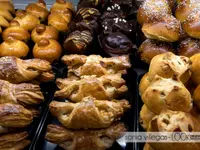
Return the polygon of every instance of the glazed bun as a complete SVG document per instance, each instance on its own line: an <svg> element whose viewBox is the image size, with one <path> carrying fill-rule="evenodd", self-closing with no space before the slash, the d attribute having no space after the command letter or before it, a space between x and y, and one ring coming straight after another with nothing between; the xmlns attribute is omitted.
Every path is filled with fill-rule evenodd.
<svg viewBox="0 0 200 150"><path fill-rule="evenodd" d="M6 41L3 42L0 46L0 55L1 57L6 56L15 56L19 58L24 57L26 57L29 51L29 47L23 42L19 40L17 40L10 36L11 37L8 37Z"/></svg>
<svg viewBox="0 0 200 150"><path fill-rule="evenodd" d="M53 62L59 59L61 55L62 51L62 48L60 44L55 40L50 39L46 39L42 38L38 43L36 43L33 49L33 56L36 58L43 59L48 61L52 63Z"/></svg>
<svg viewBox="0 0 200 150"><path fill-rule="evenodd" d="M149 123L156 114L152 112L148 109L146 105L143 105L140 112L140 124L143 128L144 129L146 130L148 127Z"/></svg>
<svg viewBox="0 0 200 150"><path fill-rule="evenodd" d="M54 27L50 26L46 26L43 24L39 24L41 25L37 25L36 28L34 28L31 34L31 38L35 43L39 42L40 39L44 38L49 39L58 40L58 34L59 34L58 32Z"/></svg>
<svg viewBox="0 0 200 150"><path fill-rule="evenodd" d="M148 78L148 73L147 73L141 78L139 86L139 93L142 97L142 95L148 87L150 84L150 82Z"/></svg>
<svg viewBox="0 0 200 150"><path fill-rule="evenodd" d="M153 118L154 119L150 122L148 131L151 132L184 132L186 135L187 133L188 132L199 132L200 130L200 125L198 121L191 115L187 113L179 111L175 111L165 110L161 112L161 114ZM200 144L198 143L182 143L178 142L172 143L174 142L169 143L158 142L154 143L149 143L151 147L152 147L157 150L170 150L168 149L175 150L179 150L183 149L190 150L196 150L200 149Z"/></svg>
<svg viewBox="0 0 200 150"><path fill-rule="evenodd" d="M146 38L153 39L161 41L171 42L175 42L179 40L180 34L181 25L179 21L171 15L163 15L165 16L160 16L156 17L152 20L144 23L142 27L142 31L146 37Z"/></svg>
<svg viewBox="0 0 200 150"><path fill-rule="evenodd" d="M49 12L47 8L46 9L46 4L44 0L38 0L38 2L29 4L26 8L26 12L27 12L35 16L41 21L45 21L47 19Z"/></svg>
<svg viewBox="0 0 200 150"><path fill-rule="evenodd" d="M14 20L10 22L10 26L3 31L2 36L3 40L6 41L10 36L17 40L23 41L26 42L30 39L30 35L28 31L20 26L18 22L19 21Z"/></svg>
<svg viewBox="0 0 200 150"><path fill-rule="evenodd" d="M200 41L196 39L188 38L182 41L181 42L179 45L178 55L189 57L193 56L195 54L200 53Z"/></svg>
<svg viewBox="0 0 200 150"><path fill-rule="evenodd" d="M199 62L200 58L200 53L194 55L189 59L192 61L191 72L192 73L191 78L192 81L196 86L200 84L200 60Z"/></svg>
<svg viewBox="0 0 200 150"><path fill-rule="evenodd" d="M21 25L20 26L29 31L31 31L35 28L37 24L41 24L40 23L39 19L35 16L31 14L26 12L27 11L22 10L18 10L16 13L16 17L14 19L15 21L19 21L17 22Z"/></svg>
<svg viewBox="0 0 200 150"><path fill-rule="evenodd" d="M62 13L66 11L66 10L70 10L71 12L75 12L75 9L72 3L68 1L62 0L56 0L56 1L52 6L50 10L51 13L54 12Z"/></svg>
<svg viewBox="0 0 200 150"><path fill-rule="evenodd" d="M154 40L147 39L140 45L139 49L138 53L139 53L141 60L149 64L150 64L150 63L154 56L164 53L168 52L172 52L175 53L174 49L173 49L172 45Z"/></svg>
<svg viewBox="0 0 200 150"><path fill-rule="evenodd" d="M185 112L189 112L192 107L192 99L190 93L182 83L178 79L172 78L163 78L159 76L155 76L151 83L145 91L142 96L142 99L144 103L148 108L151 111L157 114L159 114L162 110L167 109L173 110L175 111L179 110Z"/></svg>
<svg viewBox="0 0 200 150"><path fill-rule="evenodd" d="M191 67L191 63L190 59L184 56L177 56L174 54L170 52L168 52L155 56L152 60L150 64L148 77L151 82L157 74L158 75L164 78L172 78L175 76L183 82L184 84L187 83L187 82L191 75L190 69Z"/></svg>

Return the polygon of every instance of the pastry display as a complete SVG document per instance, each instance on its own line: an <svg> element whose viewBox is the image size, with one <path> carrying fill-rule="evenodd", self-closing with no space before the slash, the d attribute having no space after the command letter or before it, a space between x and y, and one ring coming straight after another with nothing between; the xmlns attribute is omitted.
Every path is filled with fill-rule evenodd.
<svg viewBox="0 0 200 150"><path fill-rule="evenodd" d="M37 43L43 38L55 40L58 40L58 32L55 28L51 26L47 26L43 24L40 24L35 27L37 28L34 28L31 34L31 38L33 42Z"/></svg>
<svg viewBox="0 0 200 150"><path fill-rule="evenodd" d="M33 48L33 54L34 58L38 58L41 59L46 60L52 63L57 60L59 60L60 57L62 52L62 48L60 44L55 40L49 39L41 38L35 45Z"/></svg>
<svg viewBox="0 0 200 150"><path fill-rule="evenodd" d="M126 130L123 124L119 123L116 123L105 129L95 130L73 130L67 129L61 126L55 125L48 125L47 130L47 132L45 138L49 141L57 144L66 150L74 150L78 149L87 150L95 150L93 149L99 150L103 150L108 148L111 147L115 140L121 137L123 132L127 131Z"/></svg>
<svg viewBox="0 0 200 150"><path fill-rule="evenodd" d="M46 4L44 0L38 0L38 2L34 3L32 3L26 6L26 12L27 12L37 17L37 19L38 17L40 21L45 21L47 18L49 13L47 7L46 9Z"/></svg>
<svg viewBox="0 0 200 150"><path fill-rule="evenodd" d="M48 61L37 59L31 59L23 60L13 56L8 56L6 57L1 57L0 60L0 79L9 81L11 83L18 83L30 81L35 79L41 77L45 78L45 76L47 81L54 79L54 75L50 76L49 74L52 74L51 67L50 63Z"/></svg>
<svg viewBox="0 0 200 150"><path fill-rule="evenodd" d="M57 79L56 82L57 85L60 90L56 91L55 96L55 97L66 98L74 102L77 102L82 101L83 98L87 96L91 96L97 99L102 100L107 99L109 100L120 97L121 96L126 93L128 89L125 84L125 80L122 79L120 74L116 74L108 75L110 74L106 75L105 75L98 78L95 76L84 76L79 80L71 80L70 78L62 79Z"/></svg>
<svg viewBox="0 0 200 150"><path fill-rule="evenodd" d="M74 129L83 129L81 128L88 129L88 128L93 129L106 128L110 126L113 122L119 120L120 118L124 113L130 106L126 100L114 100L110 101L106 100L95 100L95 99L91 97L87 97L82 100L82 101L77 103L65 102L60 102L52 101L49 106L50 110L50 111L54 116L58 118L58 119L62 124L64 126L67 128Z"/></svg>
<svg viewBox="0 0 200 150"><path fill-rule="evenodd" d="M125 74L128 72L125 70L131 67L130 61L129 63L129 58L127 55L115 57L107 58L102 58L101 56L97 55L92 55L88 56L82 55L66 55L62 57L62 62L68 66L68 77L74 76L79 77L83 76L84 75L95 75L99 77L103 75L109 74L113 74L120 73Z"/></svg>
<svg viewBox="0 0 200 150"><path fill-rule="evenodd" d="M13 19L19 22L18 23L20 24L20 26L29 31L32 31L39 23L40 25L40 23L39 19L35 16L31 14L26 12L27 11L22 10L18 10L16 13L16 17Z"/></svg>
<svg viewBox="0 0 200 150"><path fill-rule="evenodd" d="M26 57L29 51L29 48L26 43L23 42L19 40L17 40L11 36L10 36L8 37L7 38L5 42L4 40L4 42L0 44L0 54L1 58L3 56L15 56L19 58Z"/></svg>

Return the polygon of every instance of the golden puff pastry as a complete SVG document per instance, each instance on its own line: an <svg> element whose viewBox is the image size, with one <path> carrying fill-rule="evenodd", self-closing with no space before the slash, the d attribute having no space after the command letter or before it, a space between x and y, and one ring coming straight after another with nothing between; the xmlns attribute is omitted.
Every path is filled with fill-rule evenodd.
<svg viewBox="0 0 200 150"><path fill-rule="evenodd" d="M7 127L15 128L16 127L27 127L33 121L33 117L31 112L23 107L23 106L16 104L11 104L8 103L4 104L0 104L0 126Z"/></svg>
<svg viewBox="0 0 200 150"><path fill-rule="evenodd" d="M121 73L126 74L126 69L130 68L131 66L128 55L121 56L108 58L102 58L101 56L97 55L92 55L88 56L82 55L78 55L74 54L76 55L66 55L62 57L62 61L67 65L68 65L68 77L74 76L79 77L85 75L96 75L99 77L106 74L112 74Z"/></svg>
<svg viewBox="0 0 200 150"><path fill-rule="evenodd" d="M32 142L26 139L28 137L28 133L25 131L21 132L20 132L5 134L0 136L0 150L22 150L26 148L26 147Z"/></svg>
<svg viewBox="0 0 200 150"><path fill-rule="evenodd" d="M91 97L87 97L82 100L82 101L77 103L65 102L58 102L54 101L50 103L49 108L50 108L50 112L67 128L74 129L83 129L81 128L88 129L93 129L106 128L110 126L113 122L119 120L120 118L128 108L130 108L128 101L124 100L114 100L110 101L106 100L95 100L95 99Z"/></svg>
<svg viewBox="0 0 200 150"><path fill-rule="evenodd" d="M54 79L54 75L49 78L50 75L48 74L52 74L51 71L51 66L49 62L44 60L38 59L31 59L23 60L13 56L7 56L5 57L1 57L0 60L0 79L9 81L11 83L18 83L25 82L33 80L37 78L38 80L41 78L45 79L45 77L50 79L48 80L52 80L53 77Z"/></svg>
<svg viewBox="0 0 200 150"><path fill-rule="evenodd" d="M42 92L41 93L39 85L30 84L30 83L12 84L7 81L3 80L0 80L0 104L9 103L17 104L21 104L27 106L33 106L41 103L44 99Z"/></svg>
<svg viewBox="0 0 200 150"><path fill-rule="evenodd" d="M148 127L149 123L156 114L149 110L145 104L144 104L141 109L140 114L140 121L139 119L140 124L143 128L144 129L146 130Z"/></svg>
<svg viewBox="0 0 200 150"><path fill-rule="evenodd" d="M58 145L66 150L104 150L110 147L111 147L115 140L121 137L126 130L123 124L121 123L118 123L111 125L109 128L97 130L70 130L60 126L56 125L48 125L47 130L46 137L45 135L46 140L47 140Z"/></svg>
<svg viewBox="0 0 200 150"><path fill-rule="evenodd" d="M148 87L150 84L149 78L148 77L148 73L146 73L141 79L139 85L139 93L142 97L142 95Z"/></svg>
<svg viewBox="0 0 200 150"><path fill-rule="evenodd" d="M117 98L125 94L128 90L127 86L125 84L125 80L121 78L121 75L119 74L108 75L110 74L99 77L99 78L95 76L83 76L82 78L78 80L74 80L69 78L61 79L57 79L56 82L57 85L60 90L55 92L55 97L66 98L74 102L78 102L82 100L84 97L88 96L92 96L97 99L102 100L106 99L111 100L109 99Z"/></svg>
<svg viewBox="0 0 200 150"><path fill-rule="evenodd" d="M174 54L170 52L169 52L155 56L152 60L150 64L148 76L150 81L152 81L155 76L158 75L164 78L170 78L174 76L177 76L184 84L187 83L187 82L191 75L190 69L191 67L191 62L188 57L182 56L177 56Z"/></svg>
<svg viewBox="0 0 200 150"><path fill-rule="evenodd" d="M156 75L149 86L145 91L142 96L142 99L145 104L148 108L148 109L157 114L159 114L163 109L178 110L186 112L190 111L190 110L192 107L192 99L190 93L183 84L183 83L178 80L175 78L163 78L159 76Z"/></svg>
<svg viewBox="0 0 200 150"><path fill-rule="evenodd" d="M194 117L187 113L179 111L164 110L157 116L153 118L149 125L148 131L151 132L194 132L199 132L200 130L200 125L199 123ZM199 150L200 148L200 144L198 143L177 143L162 143L159 142L155 143L149 143L152 147L153 148L157 150L184 150L182 149L189 150Z"/></svg>

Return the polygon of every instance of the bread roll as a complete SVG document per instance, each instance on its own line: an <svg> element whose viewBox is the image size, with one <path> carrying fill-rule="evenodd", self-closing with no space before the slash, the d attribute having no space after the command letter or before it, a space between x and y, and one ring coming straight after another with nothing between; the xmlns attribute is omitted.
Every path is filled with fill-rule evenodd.
<svg viewBox="0 0 200 150"><path fill-rule="evenodd" d="M194 89L193 97L192 97L196 106L200 109L200 86L199 84L195 90Z"/></svg>
<svg viewBox="0 0 200 150"><path fill-rule="evenodd" d="M180 81L174 78L175 79L170 78L166 79L159 76L155 76L148 88L145 91L142 96L142 99L144 103L148 108L151 111L157 114L158 114L164 109L168 109L176 111L179 110L185 112L189 112L192 107L192 99L190 93Z"/></svg>
<svg viewBox="0 0 200 150"><path fill-rule="evenodd" d="M194 105L190 112L190 113L200 124L200 113L199 108L195 105Z"/></svg>
<svg viewBox="0 0 200 150"><path fill-rule="evenodd" d="M18 21L13 20L13 21L10 22L10 27L7 28L3 31L2 36L3 40L6 41L11 35L14 39L26 42L30 39L30 35L28 31L20 26L18 22Z"/></svg>
<svg viewBox="0 0 200 150"><path fill-rule="evenodd" d="M28 13L23 10L18 10L16 13L16 17L13 19L19 22L20 26L29 31L31 31L35 28L37 24L40 24L40 22L38 18L33 15Z"/></svg>
<svg viewBox="0 0 200 150"><path fill-rule="evenodd" d="M184 40L180 43L178 53L178 55L189 57L193 56L195 54L200 53L200 41L195 39L189 38L188 38Z"/></svg>
<svg viewBox="0 0 200 150"><path fill-rule="evenodd" d="M150 111L145 104L144 104L141 109L140 114L140 124L143 128L144 129L146 130L148 127L149 123L156 114Z"/></svg>
<svg viewBox="0 0 200 150"><path fill-rule="evenodd" d="M75 10L75 9L72 3L68 1L64 0L56 0L56 1L52 6L50 10L51 13L54 12L62 13L66 11L66 10L70 10L72 12L76 11Z"/></svg>
<svg viewBox="0 0 200 150"><path fill-rule="evenodd" d="M148 78L148 73L147 73L141 78L139 86L139 93L141 97L142 95L148 87L150 84L150 82Z"/></svg>
<svg viewBox="0 0 200 150"><path fill-rule="evenodd" d="M138 53L139 53L141 60L142 60L147 63L149 64L154 56L167 52L173 52L173 53L175 52L171 45L167 43L160 42L153 40L148 39L146 40L140 45Z"/></svg>
<svg viewBox="0 0 200 150"><path fill-rule="evenodd" d="M194 55L189 59L192 61L191 72L192 73L191 78L192 81L196 86L200 84L200 60L199 62L200 58L200 53Z"/></svg>
<svg viewBox="0 0 200 150"><path fill-rule="evenodd" d="M39 24L41 25L37 25L35 29L34 28L31 34L31 39L36 43L38 42L43 38L57 40L58 40L58 32L54 27L50 26L46 26L43 24Z"/></svg>
<svg viewBox="0 0 200 150"><path fill-rule="evenodd" d="M176 76L185 84L186 84L191 75L190 70L191 65L191 61L187 57L183 56L177 56L174 54L170 52L162 54L161 54L154 57L151 62L150 64L149 71L149 80L152 81L155 76L158 75L164 78L170 78L174 76Z"/></svg>
<svg viewBox="0 0 200 150"><path fill-rule="evenodd" d="M61 55L62 51L62 47L61 46L57 41L50 39L46 39L42 38L38 43L36 43L33 49L33 54L35 58L38 58L46 60L52 63L53 62L59 59Z"/></svg>
<svg viewBox="0 0 200 150"><path fill-rule="evenodd" d="M19 40L17 40L10 36L10 37L7 38L7 40L3 42L0 46L0 54L1 58L3 56L15 56L19 58L24 57L26 57L29 51L29 47L23 42Z"/></svg>

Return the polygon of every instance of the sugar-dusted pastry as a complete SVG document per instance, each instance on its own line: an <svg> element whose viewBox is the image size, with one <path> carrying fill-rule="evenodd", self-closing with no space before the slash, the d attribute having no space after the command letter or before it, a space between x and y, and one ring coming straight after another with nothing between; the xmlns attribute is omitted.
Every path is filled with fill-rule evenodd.
<svg viewBox="0 0 200 150"><path fill-rule="evenodd" d="M14 20L10 22L10 26L3 31L2 33L2 37L5 42L9 37L13 37L14 39L26 42L30 39L30 33L28 32L29 31L20 26L19 22L15 20Z"/></svg>
<svg viewBox="0 0 200 150"><path fill-rule="evenodd" d="M141 79L139 85L139 93L142 97L142 95L148 87L150 84L150 82L148 78L148 73L146 73Z"/></svg>
<svg viewBox="0 0 200 150"><path fill-rule="evenodd" d="M125 94L128 90L127 86L125 84L125 80L121 78L121 74L114 74L108 75L110 74L99 77L99 78L95 76L84 76L79 80L74 80L69 78L63 79L57 79L56 82L57 85L60 90L56 91L55 96L56 97L67 98L73 102L77 102L81 101L84 97L88 96L92 96L97 99L102 100L108 99L109 100L120 97L121 96Z"/></svg>
<svg viewBox="0 0 200 150"><path fill-rule="evenodd" d="M16 17L13 19L19 22L20 26L29 31L31 31L35 28L37 24L41 24L40 23L39 19L35 16L23 10L18 10L16 13Z"/></svg>
<svg viewBox="0 0 200 150"><path fill-rule="evenodd" d="M36 78L41 81L40 78L41 77L45 78L46 77L48 81L53 79L54 77L54 75L51 76L51 78L49 78L50 75L48 74L53 74L51 71L51 66L49 62L44 60L38 59L31 59L23 60L13 56L7 56L5 57L1 57L0 60L0 79L9 81L11 83L18 83L30 81L36 79Z"/></svg>
<svg viewBox="0 0 200 150"><path fill-rule="evenodd" d="M0 118L1 118L0 122L0 126L6 127L17 128L22 127L20 128L29 126L32 121L33 121L33 117L31 112L23 107L23 106L16 104L11 104L7 103L5 104L0 104Z"/></svg>
<svg viewBox="0 0 200 150"><path fill-rule="evenodd" d="M44 99L42 92L41 93L39 85L30 84L30 83L12 84L7 81L3 80L0 80L0 104L6 103L21 104L27 106L33 106L41 103Z"/></svg>
<svg viewBox="0 0 200 150"><path fill-rule="evenodd" d="M26 147L32 142L26 139L28 137L28 133L25 131L20 131L22 132L11 133L5 134L0 136L0 149L3 150L22 150L26 148Z"/></svg>
<svg viewBox="0 0 200 150"><path fill-rule="evenodd" d="M106 100L96 100L95 98L89 97L85 97L82 101L77 103L65 102L60 102L54 101L49 104L50 111L62 124L64 126L67 128L76 129L93 129L106 128L110 126L113 122L119 120L121 116L123 116L124 112L130 108L128 101L124 100L114 100L110 101Z"/></svg>
<svg viewBox="0 0 200 150"><path fill-rule="evenodd" d="M154 117L150 123L149 126L148 131L151 132L184 132L186 135L187 133L188 132L199 132L200 130L200 124L194 117L187 113L179 111L177 111L163 110L160 115ZM199 150L200 148L200 144L198 143L194 143L170 142L171 143L163 142L156 142L154 143L149 143L151 147L155 149L156 150L170 150L168 149L175 150L179 150L183 149L190 150Z"/></svg>
<svg viewBox="0 0 200 150"><path fill-rule="evenodd" d="M177 76L184 84L187 82L191 75L190 70L191 66L191 62L190 59L184 56L177 56L174 54L170 52L169 52L155 56L152 60L150 64L148 76L150 81L152 81L156 75L158 75L164 78L170 78L174 76Z"/></svg>
<svg viewBox="0 0 200 150"><path fill-rule="evenodd" d="M143 104L143 105L140 112L140 121L139 119L140 124L143 128L144 129L146 130L148 127L149 123L156 114L149 110L145 104Z"/></svg>
<svg viewBox="0 0 200 150"><path fill-rule="evenodd" d="M145 91L142 96L142 99L144 103L148 108L151 111L157 114L158 114L164 109L168 109L176 111L178 110L186 112L190 111L190 110L192 107L192 99L190 93L183 84L184 83L180 82L177 78L163 78L159 76L155 76L148 88Z"/></svg>
<svg viewBox="0 0 200 150"><path fill-rule="evenodd" d="M192 61L191 72L192 73L191 78L192 81L196 86L200 84L200 62L199 61L200 57L200 53L198 53L194 55L189 59Z"/></svg>
<svg viewBox="0 0 200 150"><path fill-rule="evenodd" d="M121 137L126 130L123 124L121 123L116 123L105 129L95 130L70 130L60 126L51 124L52 125L48 125L46 134L45 139L53 143L58 144L58 145L66 150L104 150L112 146L112 145L115 141L116 140Z"/></svg>
<svg viewBox="0 0 200 150"><path fill-rule="evenodd" d="M131 66L130 61L129 63L129 58L127 55L115 57L107 58L102 58L101 56L97 55L92 55L88 56L82 55L66 55L62 57L62 62L67 65L68 65L68 77L73 76L82 77L80 76L87 75L96 75L99 77L106 74L114 74L119 73L126 74L126 69L130 68Z"/></svg>
<svg viewBox="0 0 200 150"><path fill-rule="evenodd" d="M39 0L35 3L32 3L28 5L27 4L26 11L27 12L37 17L37 19L38 17L40 21L45 21L47 18L49 13L47 7L46 9L46 4L44 0Z"/></svg>

